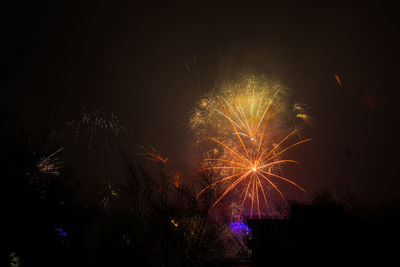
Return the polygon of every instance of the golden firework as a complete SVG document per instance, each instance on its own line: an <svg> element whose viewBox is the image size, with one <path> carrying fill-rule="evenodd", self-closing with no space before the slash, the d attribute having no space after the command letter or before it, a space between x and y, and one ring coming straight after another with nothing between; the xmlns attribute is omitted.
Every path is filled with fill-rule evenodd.
<svg viewBox="0 0 400 267"><path fill-rule="evenodd" d="M200 195L207 190L218 184L225 185L223 192L212 205L211 209L215 207L226 195L232 192L234 188L239 188L241 205L239 215L241 214L247 199L250 203L250 217L252 217L256 207L259 218L261 215L260 206L264 203L269 210L268 193L265 189L267 184L284 199L286 198L276 184L277 180L286 182L306 193L304 189L290 179L280 175L279 168L284 163L299 163L296 161L282 158L285 152L312 139L305 139L290 144L289 139L294 137L298 130L291 130L287 135L281 135L289 127L285 122L285 116L289 113L283 98L285 90L279 83L248 77L236 83L225 83L218 92L212 92L199 102L199 106L192 116L191 125L197 134L197 142L201 143L202 138L207 140L214 145L206 154L203 163L203 167L198 171L211 171L220 178L206 186L197 194ZM293 117L310 119L305 114L297 117L295 113Z"/></svg>

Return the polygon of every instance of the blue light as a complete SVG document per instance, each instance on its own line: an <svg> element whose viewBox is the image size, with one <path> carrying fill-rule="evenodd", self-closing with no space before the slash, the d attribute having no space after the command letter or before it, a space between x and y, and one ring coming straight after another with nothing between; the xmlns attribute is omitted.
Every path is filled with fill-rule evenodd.
<svg viewBox="0 0 400 267"><path fill-rule="evenodd" d="M231 229L235 232L234 233L242 232L243 231L247 233L248 235L251 230L249 227L242 222L231 222L230 225Z"/></svg>
<svg viewBox="0 0 400 267"><path fill-rule="evenodd" d="M66 236L67 235L65 231L64 233L64 230L60 228L54 228L54 229L57 233L57 235L64 236Z"/></svg>

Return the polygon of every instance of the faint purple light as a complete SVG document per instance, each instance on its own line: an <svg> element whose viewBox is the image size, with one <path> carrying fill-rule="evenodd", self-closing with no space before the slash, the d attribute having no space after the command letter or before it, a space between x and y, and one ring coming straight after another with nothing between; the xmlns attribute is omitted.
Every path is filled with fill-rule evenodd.
<svg viewBox="0 0 400 267"><path fill-rule="evenodd" d="M247 232L245 233L249 234L251 233L251 229L246 225L242 222L231 222L230 225L231 229L233 230L235 234L242 232Z"/></svg>

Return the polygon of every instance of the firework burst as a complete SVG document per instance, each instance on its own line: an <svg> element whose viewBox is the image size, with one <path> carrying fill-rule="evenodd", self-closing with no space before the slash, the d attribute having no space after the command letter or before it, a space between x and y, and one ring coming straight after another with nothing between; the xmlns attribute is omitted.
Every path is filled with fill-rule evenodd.
<svg viewBox="0 0 400 267"><path fill-rule="evenodd" d="M60 171L62 167L62 163L57 156L57 154L61 152L64 148L60 148L55 152L46 157L41 158L37 164L36 165L36 166L40 173L49 175L58 176L60 175Z"/></svg>
<svg viewBox="0 0 400 267"><path fill-rule="evenodd" d="M123 136L127 135L129 132L120 122L117 116L113 113L109 114L102 112L94 110L89 110L83 109L79 119L77 120L68 121L66 125L70 129L74 131L74 138L76 143L81 138L85 138L87 143L87 149L94 152L96 149L94 148L100 149L109 148L114 140Z"/></svg>
<svg viewBox="0 0 400 267"><path fill-rule="evenodd" d="M199 192L199 196L205 191L218 185L223 187L223 192L212 205L211 209L215 207L224 197L235 192L239 193L240 205L239 217L245 206L249 206L250 217L257 213L261 217L263 207L270 209L269 198L272 192L277 192L285 201L285 196L279 188L277 182L282 181L287 183L306 193L306 191L291 179L280 175L280 169L283 164L291 164L299 162L283 158L285 152L312 139L305 139L295 142L289 142L296 136L300 128L295 128L290 131L286 130L294 127L288 127L286 117L289 113L301 119L303 123L309 124L309 117L302 112L302 116L297 116L300 106L296 104L295 108L289 109L284 100L285 90L279 83L248 77L236 83L228 83L222 86L218 92L212 92L199 102L198 108L194 113L191 119L191 125L196 134L198 144L202 144L205 140L212 145L206 152L200 172L209 171L216 175L218 179L210 183Z"/></svg>

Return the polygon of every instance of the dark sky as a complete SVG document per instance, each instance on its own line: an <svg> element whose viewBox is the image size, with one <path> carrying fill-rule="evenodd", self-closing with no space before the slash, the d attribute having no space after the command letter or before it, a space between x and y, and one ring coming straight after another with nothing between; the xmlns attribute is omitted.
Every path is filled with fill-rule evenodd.
<svg viewBox="0 0 400 267"><path fill-rule="evenodd" d="M295 155L303 163L296 177L311 193L328 184L339 182L348 184L356 196L363 201L376 202L389 200L399 195L398 154L398 66L399 58L398 9L381 1L352 3L342 2L301 1L276 4L268 1L235 1L214 3L184 1L172 4L137 4L132 1L81 1L75 4L65 0L48 5L34 3L26 4L18 3L1 8L1 61L9 62L10 55L26 52L15 68L16 72L1 81L1 108L18 112L24 119L33 123L46 123L59 127L81 112L82 108L116 113L123 123L131 127L138 138L166 153L177 163L187 166L191 164L188 127L189 113L199 98L213 87L216 81L242 73L276 75L292 90L292 98L309 106L316 125L315 130L306 133L315 140ZM343 83L339 86L333 75L337 73ZM185 63L192 69L191 74L186 70ZM199 75L192 73L197 67Z"/></svg>

